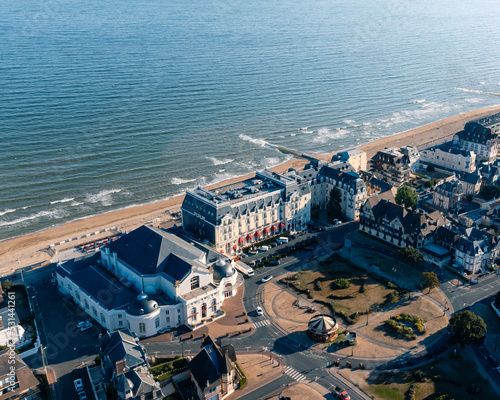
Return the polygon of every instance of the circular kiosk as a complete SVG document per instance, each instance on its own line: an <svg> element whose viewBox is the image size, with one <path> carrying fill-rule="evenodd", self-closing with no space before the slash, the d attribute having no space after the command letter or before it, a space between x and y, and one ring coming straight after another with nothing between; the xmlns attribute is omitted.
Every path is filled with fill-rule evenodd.
<svg viewBox="0 0 500 400"><path fill-rule="evenodd" d="M312 317L308 324L308 332L309 336L315 340L323 342L330 342L336 339L338 335L338 325L335 318L331 316L319 314Z"/></svg>

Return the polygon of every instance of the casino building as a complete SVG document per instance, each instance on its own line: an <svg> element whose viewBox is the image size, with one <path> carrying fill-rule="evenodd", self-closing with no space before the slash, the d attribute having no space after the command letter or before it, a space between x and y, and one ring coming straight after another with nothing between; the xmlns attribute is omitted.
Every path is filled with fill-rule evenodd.
<svg viewBox="0 0 500 400"><path fill-rule="evenodd" d="M147 337L183 325L194 327L206 320L221 314L220 308L225 298L235 296L238 276L232 260L208 246L194 241L190 241L179 232L174 233L148 226L142 226L110 244L92 257L77 261L72 260L59 264L56 270L57 283L60 291L69 296L91 317L109 331L123 328L127 328L139 337Z"/></svg>

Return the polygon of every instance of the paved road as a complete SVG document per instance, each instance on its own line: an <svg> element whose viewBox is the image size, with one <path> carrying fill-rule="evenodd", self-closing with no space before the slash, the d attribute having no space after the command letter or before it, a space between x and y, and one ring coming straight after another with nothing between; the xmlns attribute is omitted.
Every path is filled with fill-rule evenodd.
<svg viewBox="0 0 500 400"><path fill-rule="evenodd" d="M452 304L455 312L469 308L471 305L488 297L493 296L500 290L500 275L492 274L478 281L480 282L474 285L461 283L457 285L455 285L452 280L441 284L440 287L448 298Z"/></svg>
<svg viewBox="0 0 500 400"><path fill-rule="evenodd" d="M52 400L78 400L73 384L72 370L83 363L94 359L98 353L98 344L99 326L82 333L76 326L76 322L82 319L88 319L87 315L78 310L72 303L65 303L59 291L50 282L52 268L38 269L24 273L23 277L26 284L30 286L30 297L34 308L42 345L45 349L45 357L46 363L57 381L56 385L51 385ZM39 368L43 366L41 353L27 359L27 364L32 368ZM89 399L93 398L90 394L90 388L85 388Z"/></svg>

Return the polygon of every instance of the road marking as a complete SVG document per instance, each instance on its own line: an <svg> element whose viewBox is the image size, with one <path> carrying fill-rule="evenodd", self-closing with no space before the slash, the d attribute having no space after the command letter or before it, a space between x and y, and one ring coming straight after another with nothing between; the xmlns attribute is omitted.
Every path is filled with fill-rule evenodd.
<svg viewBox="0 0 500 400"><path fill-rule="evenodd" d="M266 319L266 320L259 321L254 324L256 328L263 327L269 325L270 325L270 321Z"/></svg>
<svg viewBox="0 0 500 400"><path fill-rule="evenodd" d="M285 373L291 377L293 379L297 381L301 381L306 379L306 377L302 374L294 369L288 366L285 371Z"/></svg>

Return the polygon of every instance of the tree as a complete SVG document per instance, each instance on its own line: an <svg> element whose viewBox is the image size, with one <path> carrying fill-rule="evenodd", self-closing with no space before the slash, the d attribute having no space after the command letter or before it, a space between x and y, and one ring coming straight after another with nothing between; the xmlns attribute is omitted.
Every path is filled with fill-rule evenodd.
<svg viewBox="0 0 500 400"><path fill-rule="evenodd" d="M409 246L399 249L398 251L401 261L402 261L410 265L415 265L420 263L423 262L423 257L421 251L413 247L407 247Z"/></svg>
<svg viewBox="0 0 500 400"><path fill-rule="evenodd" d="M452 338L463 346L468 344L481 345L484 341L486 335L487 327L482 318L467 309L466 311L456 312L450 319L448 329L452 334Z"/></svg>
<svg viewBox="0 0 500 400"><path fill-rule="evenodd" d="M410 187L408 186L401 186L397 191L395 198L396 203L400 205L403 205L408 208L413 207L415 207L417 201L418 195L416 191Z"/></svg>
<svg viewBox="0 0 500 400"><path fill-rule="evenodd" d="M424 288L429 288L429 291L434 288L439 286L440 284L438 277L435 272L423 272L421 277L421 281L423 281L423 284Z"/></svg>
<svg viewBox="0 0 500 400"><path fill-rule="evenodd" d="M335 219L339 219L342 217L341 198L341 192L338 187L334 187L330 193L329 199L327 207L327 217L330 222Z"/></svg>
<svg viewBox="0 0 500 400"><path fill-rule="evenodd" d="M10 280L7 280L3 282L2 286L2 290L5 292L9 291L10 289L11 291L12 285L12 284Z"/></svg>
<svg viewBox="0 0 500 400"><path fill-rule="evenodd" d="M500 196L500 186L492 185L482 185L480 191L480 195L487 201L495 198L499 198Z"/></svg>

